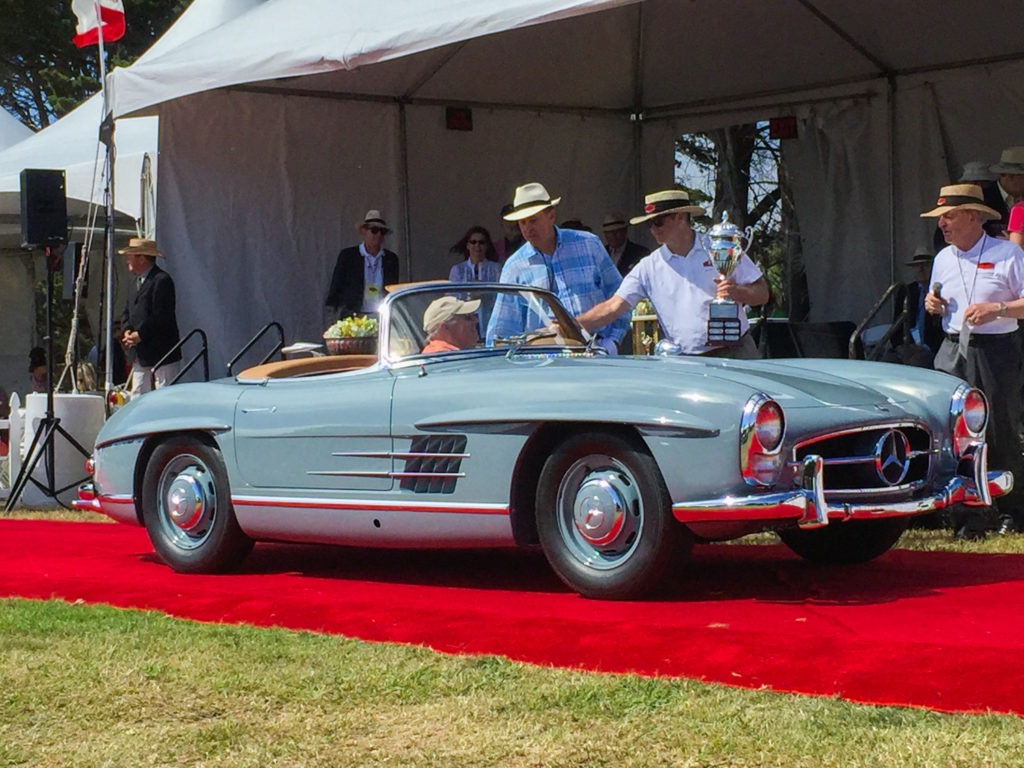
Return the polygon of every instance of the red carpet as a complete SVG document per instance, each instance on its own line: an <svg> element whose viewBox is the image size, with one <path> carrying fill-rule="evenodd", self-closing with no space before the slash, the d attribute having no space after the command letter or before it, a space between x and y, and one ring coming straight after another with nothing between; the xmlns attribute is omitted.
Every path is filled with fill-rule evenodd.
<svg viewBox="0 0 1024 768"><path fill-rule="evenodd" d="M687 570L688 587L672 600L629 603L591 602L569 592L553 577L540 554L512 552L389 552L259 544L241 574L214 576L180 576L158 562L142 529L119 525L0 519L0 597L51 598L161 611L184 618L330 632L368 640L421 644L447 653L494 654L541 665L690 678L751 688L840 697L857 702L926 707L944 711L1024 713L1024 556L893 551L870 565L830 569L814 568L775 546L698 546Z"/></svg>

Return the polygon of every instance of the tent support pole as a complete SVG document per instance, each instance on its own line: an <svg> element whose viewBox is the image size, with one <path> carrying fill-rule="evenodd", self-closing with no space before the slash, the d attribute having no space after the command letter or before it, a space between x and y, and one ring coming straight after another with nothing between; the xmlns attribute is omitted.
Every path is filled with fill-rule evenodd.
<svg viewBox="0 0 1024 768"><path fill-rule="evenodd" d="M412 280L412 252L410 218L409 168L408 151L408 128L407 123L408 117L405 103L400 101L398 105L399 113L399 144L402 206L404 210L403 225L403 240L405 244L405 272L407 280Z"/></svg>
<svg viewBox="0 0 1024 768"><path fill-rule="evenodd" d="M644 160L642 156L643 148L643 80L642 73L645 54L644 37L644 7L642 3L635 5L637 18L635 27L638 31L633 64L633 107L631 118L633 124L634 200L642 200L645 187L643 176Z"/></svg>
<svg viewBox="0 0 1024 768"><path fill-rule="evenodd" d="M896 214L897 196L896 184L898 156L896 144L896 78L891 74L888 78L887 103L887 112L889 140L888 184L889 204L890 275L889 284L893 284L897 279L896 256L896 234L897 218Z"/></svg>

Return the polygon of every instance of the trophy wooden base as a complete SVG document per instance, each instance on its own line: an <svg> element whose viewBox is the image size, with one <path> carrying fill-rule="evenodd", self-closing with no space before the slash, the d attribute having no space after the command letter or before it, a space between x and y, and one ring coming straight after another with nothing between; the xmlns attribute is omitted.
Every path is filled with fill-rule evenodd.
<svg viewBox="0 0 1024 768"><path fill-rule="evenodd" d="M742 333L739 316L739 307L735 302L723 300L711 302L709 309L709 318L707 328L707 343L722 346L740 345Z"/></svg>

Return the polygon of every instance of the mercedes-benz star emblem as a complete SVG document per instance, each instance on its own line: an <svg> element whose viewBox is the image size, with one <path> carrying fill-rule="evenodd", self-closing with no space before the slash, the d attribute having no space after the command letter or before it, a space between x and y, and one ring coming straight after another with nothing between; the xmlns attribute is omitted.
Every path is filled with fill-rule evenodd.
<svg viewBox="0 0 1024 768"><path fill-rule="evenodd" d="M881 481L891 486L899 485L905 478L910 468L911 450L909 441L904 433L896 429L892 429L883 434L876 443L875 450L875 469Z"/></svg>

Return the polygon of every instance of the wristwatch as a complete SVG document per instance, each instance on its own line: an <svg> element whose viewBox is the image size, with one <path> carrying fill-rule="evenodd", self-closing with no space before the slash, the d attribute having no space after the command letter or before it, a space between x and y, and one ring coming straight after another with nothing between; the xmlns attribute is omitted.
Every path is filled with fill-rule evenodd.
<svg viewBox="0 0 1024 768"><path fill-rule="evenodd" d="M1007 306L1005 302L1000 301L998 304L997 316L1001 317L1004 316L1007 310Z"/></svg>

